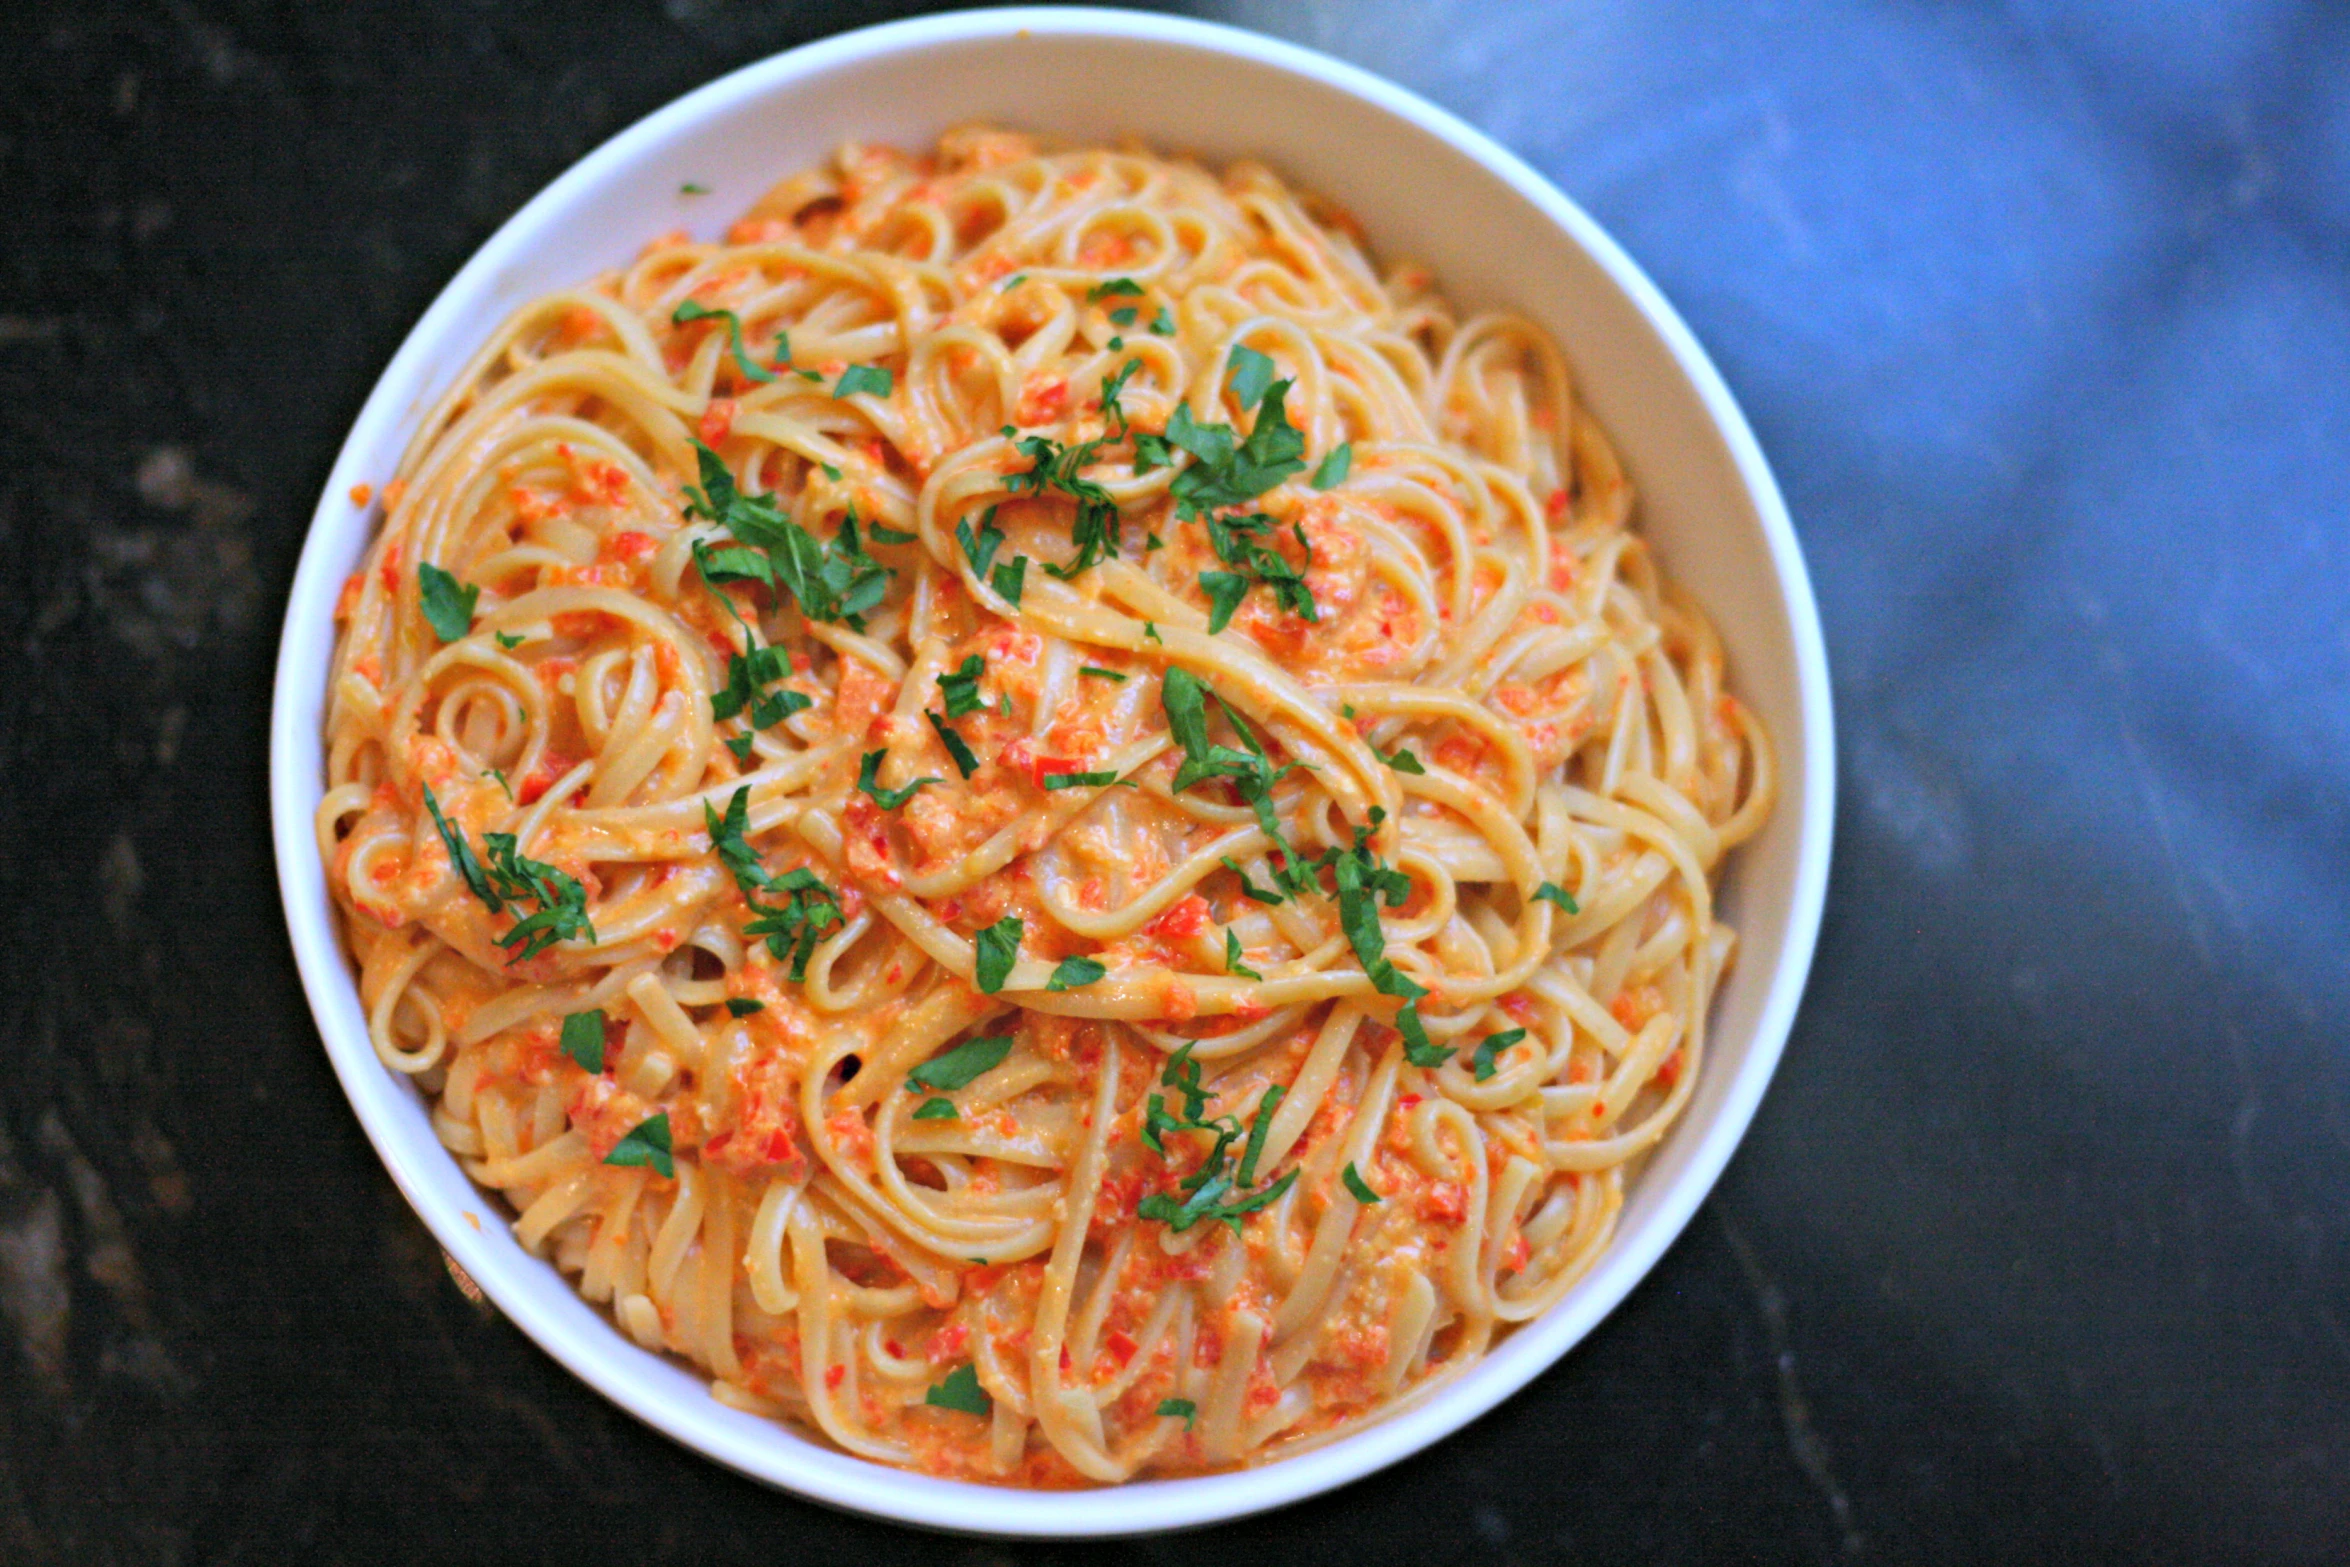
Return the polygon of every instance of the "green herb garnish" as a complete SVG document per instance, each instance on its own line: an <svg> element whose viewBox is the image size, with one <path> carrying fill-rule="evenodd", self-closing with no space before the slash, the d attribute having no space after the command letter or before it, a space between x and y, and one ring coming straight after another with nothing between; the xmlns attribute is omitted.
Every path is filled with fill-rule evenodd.
<svg viewBox="0 0 2350 1567"><path fill-rule="evenodd" d="M941 1097L933 1097L925 1101L912 1112L910 1118L916 1120L960 1119L958 1112L952 1101Z"/></svg>
<svg viewBox="0 0 2350 1567"><path fill-rule="evenodd" d="M943 1091L959 1090L984 1073L999 1065L1007 1056L1014 1042L1011 1035L974 1037L950 1050L919 1065L907 1073L907 1081L923 1087Z"/></svg>
<svg viewBox="0 0 2350 1567"><path fill-rule="evenodd" d="M461 584L448 572L429 562L420 562L417 568L422 612L442 643L463 639L470 629L480 590L477 585Z"/></svg>
<svg viewBox="0 0 2350 1567"><path fill-rule="evenodd" d="M845 370L832 392L835 399L843 399L862 392L885 398L890 395L894 384L892 372L885 368L868 365L854 365Z"/></svg>
<svg viewBox="0 0 2350 1567"><path fill-rule="evenodd" d="M1083 677L1104 679L1123 684L1129 677L1124 673L1098 666L1087 665L1079 667L1078 674Z"/></svg>
<svg viewBox="0 0 2350 1567"><path fill-rule="evenodd" d="M738 315L730 310L710 309L691 299L679 303L672 315L672 324L681 325L704 319L721 319L727 324L730 351L738 371L746 380L768 384L776 379L776 372L754 363L746 351L744 328ZM779 333L777 347L778 369L788 367L790 356L787 336Z"/></svg>
<svg viewBox="0 0 2350 1567"><path fill-rule="evenodd" d="M638 1125L620 1139L603 1161L607 1166L649 1166L665 1180L675 1176L670 1125L666 1112L659 1112Z"/></svg>
<svg viewBox="0 0 2350 1567"><path fill-rule="evenodd" d="M967 780L973 776L979 764L975 755L963 739L937 712L925 708L924 715L943 745L962 778Z"/></svg>
<svg viewBox="0 0 2350 1567"><path fill-rule="evenodd" d="M1342 1172L1342 1180L1348 1191L1359 1201L1367 1205L1379 1203L1382 1197L1364 1180L1353 1161L1349 1161Z"/></svg>
<svg viewBox="0 0 2350 1567"><path fill-rule="evenodd" d="M934 776L922 776L899 788L885 788L878 783L878 769L887 756L886 750L874 750L863 755L856 787L875 801L884 810L895 811L901 809L907 801L923 787L944 781Z"/></svg>
<svg viewBox="0 0 2350 1567"><path fill-rule="evenodd" d="M1550 902L1569 915L1579 915L1579 907L1573 896L1558 886L1546 880L1542 882L1533 896L1536 901Z"/></svg>
<svg viewBox="0 0 2350 1567"><path fill-rule="evenodd" d="M1237 933L1227 929L1225 944L1225 963L1228 974L1260 981L1264 978L1261 973L1247 966L1243 961L1244 954Z"/></svg>
<svg viewBox="0 0 2350 1567"><path fill-rule="evenodd" d="M943 694L945 714L949 719L980 711L987 705L979 693L978 684L986 663L980 654L968 654L956 669L936 676L936 683Z"/></svg>
<svg viewBox="0 0 2350 1567"><path fill-rule="evenodd" d="M1093 984L1105 976L1106 967L1096 960L1082 957L1070 957L1060 960L1048 978L1046 989L1051 992L1063 992Z"/></svg>
<svg viewBox="0 0 2350 1567"><path fill-rule="evenodd" d="M978 989L984 993L993 994L1001 991L1016 960L1023 933L1023 923L1019 916L1008 916L979 931L974 938L975 959L974 974Z"/></svg>
<svg viewBox="0 0 2350 1567"><path fill-rule="evenodd" d="M560 1050L590 1075L604 1072L607 1030L607 1019L601 1010L566 1015L562 1023L559 1038Z"/></svg>
<svg viewBox="0 0 2350 1567"><path fill-rule="evenodd" d="M1326 491L1345 481L1351 470L1352 453L1350 443L1342 443L1330 451L1315 469L1309 481L1312 487L1319 491Z"/></svg>
<svg viewBox="0 0 2350 1567"><path fill-rule="evenodd" d="M940 1383L929 1387L925 1397L925 1404L980 1416L987 1416L992 1412L993 1400L980 1385L973 1365L965 1364L953 1371Z"/></svg>
<svg viewBox="0 0 2350 1567"><path fill-rule="evenodd" d="M1155 1411L1159 1417L1184 1419L1187 1431L1195 1424L1197 1409L1194 1400L1170 1397L1161 1401Z"/></svg>
<svg viewBox="0 0 2350 1567"><path fill-rule="evenodd" d="M726 1009L731 1016L740 1018L756 1014L764 1010L766 1004L762 1001L751 998L734 997L727 999L724 1003Z"/></svg>
<svg viewBox="0 0 2350 1567"><path fill-rule="evenodd" d="M1478 1081L1485 1081L1497 1074L1499 1053L1526 1037L1527 1030L1520 1028L1488 1034L1476 1048L1472 1058L1474 1079Z"/></svg>

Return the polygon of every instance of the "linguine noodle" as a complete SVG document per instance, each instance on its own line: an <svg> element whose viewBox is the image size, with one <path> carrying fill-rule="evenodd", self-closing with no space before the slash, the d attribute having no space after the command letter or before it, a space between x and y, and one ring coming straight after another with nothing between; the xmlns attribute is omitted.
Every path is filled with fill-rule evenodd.
<svg viewBox="0 0 2350 1567"><path fill-rule="evenodd" d="M641 1344L693 1360L727 1404L788 1420L870 1460L998 1483L1060 1487L1263 1463L1420 1401L1566 1292L1606 1248L1627 1182L1690 1097L1733 932L1714 917L1712 877L1772 806L1771 746L1725 685L1718 640L1628 527L1633 494L1549 339L1508 314L1459 320L1423 270L1374 271L1350 219L1247 163L1229 169L971 128L921 158L857 145L775 187L717 245L666 236L627 268L520 308L457 376L384 489L382 529L340 605L319 833L379 1057L420 1084L446 1147L515 1209L515 1231Z"/></svg>

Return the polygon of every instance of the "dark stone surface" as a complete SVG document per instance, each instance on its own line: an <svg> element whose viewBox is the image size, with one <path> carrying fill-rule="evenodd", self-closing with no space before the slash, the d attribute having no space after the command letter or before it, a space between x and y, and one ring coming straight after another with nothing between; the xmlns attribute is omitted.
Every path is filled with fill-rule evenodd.
<svg viewBox="0 0 2350 1567"><path fill-rule="evenodd" d="M9 1562L1035 1560L1434 1562L2342 1561L2350 1550L2350 17L2327 6L2058 3L1242 4L1215 13L1329 48L1452 105L1534 159L1621 238L1679 304L1743 398L1789 494L1822 597L1844 736L1839 857L1816 977L1782 1075L1716 1197L1647 1284L1576 1355L1463 1436L1345 1493L1211 1535L1078 1551L933 1541L763 1492L640 1429L462 1296L367 1148L318 1048L287 957L265 834L263 732L276 622L307 514L347 421L426 300L503 217L595 142L715 73L889 8L670 0L592 17L578 4L94 1L0 11L0 919L0 1559Z"/></svg>

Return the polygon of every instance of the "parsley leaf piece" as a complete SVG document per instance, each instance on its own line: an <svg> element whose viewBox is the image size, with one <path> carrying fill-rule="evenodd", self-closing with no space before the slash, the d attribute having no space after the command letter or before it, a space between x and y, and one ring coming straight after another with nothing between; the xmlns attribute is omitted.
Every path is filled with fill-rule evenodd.
<svg viewBox="0 0 2350 1567"><path fill-rule="evenodd" d="M724 1004L729 1014L737 1019L755 1014L765 1010L765 1003L753 998L732 997L727 999Z"/></svg>
<svg viewBox="0 0 2350 1567"><path fill-rule="evenodd" d="M1218 1174L1193 1191L1189 1197L1179 1202L1168 1192L1153 1193L1137 1205L1138 1216L1164 1221L1170 1229L1180 1234L1202 1219L1219 1220L1228 1224L1236 1235L1242 1232L1241 1219L1276 1202L1296 1182L1299 1172L1293 1168L1272 1184L1255 1193L1228 1203L1219 1200L1232 1188L1229 1178Z"/></svg>
<svg viewBox="0 0 2350 1567"><path fill-rule="evenodd" d="M710 309L690 299L680 303L671 316L672 324L683 325L700 319L721 319L728 325L730 351L738 371L746 380L762 383L773 382L776 373L754 363L747 354L743 327L739 317L734 311ZM787 348L781 357L788 362Z"/></svg>
<svg viewBox="0 0 2350 1567"><path fill-rule="evenodd" d="M978 932L974 938L975 958L974 970L977 988L984 993L993 994L1001 991L1017 958L1024 927L1020 917L1008 915L996 923Z"/></svg>
<svg viewBox="0 0 2350 1567"><path fill-rule="evenodd" d="M1229 384L1238 402L1245 408L1256 405L1274 379L1276 369L1271 359L1262 353L1244 346L1236 346L1232 351L1229 362Z"/></svg>
<svg viewBox="0 0 2350 1567"><path fill-rule="evenodd" d="M1544 880L1533 896L1535 900L1550 902L1570 915L1579 915L1579 907L1573 896L1555 884Z"/></svg>
<svg viewBox="0 0 2350 1567"><path fill-rule="evenodd" d="M1498 1069L1498 1054L1526 1037L1527 1030L1520 1028L1488 1034L1476 1048L1472 1059L1474 1080L1484 1081L1494 1077Z"/></svg>
<svg viewBox="0 0 2350 1567"><path fill-rule="evenodd" d="M605 1062L607 1018L601 1009L567 1015L562 1022L559 1039L560 1049L583 1070L591 1074L602 1074Z"/></svg>
<svg viewBox="0 0 2350 1567"><path fill-rule="evenodd" d="M1086 665L1079 668L1078 673L1081 677L1104 679L1123 684L1128 678L1126 674L1099 666Z"/></svg>
<svg viewBox="0 0 2350 1567"><path fill-rule="evenodd" d="M1043 776L1043 787L1047 792L1084 787L1103 787L1113 785L1119 781L1115 769L1102 771L1050 773Z"/></svg>
<svg viewBox="0 0 2350 1567"><path fill-rule="evenodd" d="M868 365L854 365L844 372L835 386L832 394L837 400L861 393L866 393L885 398L890 396L894 383L892 372L885 368Z"/></svg>
<svg viewBox="0 0 2350 1567"><path fill-rule="evenodd" d="M1191 1429L1195 1423L1197 1410L1195 1400L1171 1397L1161 1401L1154 1412L1161 1417L1183 1419L1187 1430Z"/></svg>
<svg viewBox="0 0 2350 1567"><path fill-rule="evenodd" d="M1163 645L1163 641L1154 622L1146 620L1143 624L1143 635L1146 640Z"/></svg>
<svg viewBox="0 0 2350 1567"><path fill-rule="evenodd" d="M509 651L522 645L528 639L524 634L494 633L494 640L500 648Z"/></svg>
<svg viewBox="0 0 2350 1567"><path fill-rule="evenodd" d="M741 734L728 738L723 742L728 750L733 753L740 764L749 765L756 742L755 732L747 731Z"/></svg>
<svg viewBox="0 0 2350 1567"><path fill-rule="evenodd" d="M979 528L974 532L967 517L958 520L955 531L957 540L971 564L975 575L985 575L1006 536L995 524L996 507L990 506L981 516Z"/></svg>
<svg viewBox="0 0 2350 1567"><path fill-rule="evenodd" d="M776 882L765 870L758 851L747 842L747 809L750 785L743 785L734 790L723 818L704 800L705 823L715 851L730 871L739 888L747 894L770 890Z"/></svg>
<svg viewBox="0 0 2350 1567"><path fill-rule="evenodd" d="M838 483L842 478L842 471L835 465L828 462L820 463L821 470L828 480Z"/></svg>
<svg viewBox="0 0 2350 1567"><path fill-rule="evenodd" d="M892 789L881 786L878 781L878 770L888 753L884 750L866 752L862 757L857 787L884 810L897 811L923 787L944 781L934 776L923 776L902 787Z"/></svg>
<svg viewBox="0 0 2350 1567"><path fill-rule="evenodd" d="M978 690L979 679L985 668L985 660L975 653L967 656L956 669L936 676L936 683L942 691L946 716L952 718L983 710L986 705Z"/></svg>
<svg viewBox="0 0 2350 1567"><path fill-rule="evenodd" d="M539 910L521 919L498 941L500 946L521 948L507 959L511 963L534 957L557 942L582 935L591 945L597 939L586 913L586 894L582 883L550 864L529 859L518 854L518 839L510 833L484 833L483 842L489 852L488 875L506 901L519 907L526 897L538 902Z"/></svg>
<svg viewBox="0 0 2350 1567"><path fill-rule="evenodd" d="M974 1365L966 1363L953 1371L940 1383L929 1387L924 1404L979 1416L991 1415L993 1404L992 1397L980 1386Z"/></svg>
<svg viewBox="0 0 2350 1567"><path fill-rule="evenodd" d="M1103 978L1107 972L1104 965L1093 959L1081 957L1068 957L1059 961L1047 981L1046 989L1051 992L1063 992L1093 984Z"/></svg>
<svg viewBox="0 0 2350 1567"><path fill-rule="evenodd" d="M1026 281L1028 275L1024 272L1014 274L1003 283L999 292L1007 292Z"/></svg>
<svg viewBox="0 0 2350 1567"><path fill-rule="evenodd" d="M789 593L809 619L844 622L861 629L861 615L884 598L893 573L864 552L853 509L830 544L821 542L778 508L773 495L743 494L722 458L696 439L701 487L687 487L687 516L700 516L727 528L741 542L766 553L762 564L752 549L706 550L697 540L695 558L709 581L760 580Z"/></svg>
<svg viewBox="0 0 2350 1567"><path fill-rule="evenodd" d="M1330 451L1315 469L1309 482L1316 491L1326 491L1345 481L1350 472L1352 458L1351 443L1342 443Z"/></svg>
<svg viewBox="0 0 2350 1567"><path fill-rule="evenodd" d="M1243 963L1244 953L1236 932L1227 929L1225 945L1225 964L1228 973L1253 980L1262 980L1264 975Z"/></svg>
<svg viewBox="0 0 2350 1567"><path fill-rule="evenodd" d="M710 193L710 187L701 183L688 181L683 183L679 186L679 193L685 195L705 195Z"/></svg>
<svg viewBox="0 0 2350 1567"><path fill-rule="evenodd" d="M1243 896L1261 904L1276 905L1286 900L1279 890L1268 890L1253 883L1243 868L1232 857L1226 856L1219 862L1239 879Z"/></svg>
<svg viewBox="0 0 2350 1567"><path fill-rule="evenodd" d="M1343 1170L1342 1179L1348 1191L1359 1201L1367 1205L1379 1203L1382 1199L1380 1194L1371 1187L1358 1171L1354 1161L1349 1161Z"/></svg>
<svg viewBox="0 0 2350 1567"><path fill-rule="evenodd" d="M957 1091L1003 1062L1014 1043L1012 1035L977 1036L908 1071L907 1080L922 1087L944 1091Z"/></svg>
<svg viewBox="0 0 2350 1567"><path fill-rule="evenodd" d="M491 768L485 770L484 775L493 778L498 783L509 799L510 803L515 803L516 799L511 785L506 775L501 769Z"/></svg>
<svg viewBox="0 0 2350 1567"><path fill-rule="evenodd" d="M1112 310L1107 318L1115 325L1122 328L1131 326L1140 314L1138 308L1129 306Z"/></svg>
<svg viewBox="0 0 2350 1567"><path fill-rule="evenodd" d="M1254 1185L1257 1166L1268 1136L1273 1116L1286 1091L1283 1085L1275 1084L1268 1087L1261 1099L1252 1120L1237 1172L1240 1186Z"/></svg>
<svg viewBox="0 0 2350 1567"><path fill-rule="evenodd" d="M1142 296L1144 292L1143 286L1130 277L1116 277L1088 289L1084 301L1091 304L1113 296Z"/></svg>
<svg viewBox="0 0 2350 1567"><path fill-rule="evenodd" d="M947 751L960 776L967 781L972 777L979 765L976 757L962 737L934 710L925 709L923 714Z"/></svg>
<svg viewBox="0 0 2350 1567"><path fill-rule="evenodd" d="M1304 435L1288 423L1283 403L1292 383L1274 380L1257 400L1257 418L1244 442L1229 425L1200 425L1180 403L1167 426L1166 439L1199 459L1169 485L1180 517L1189 518L1252 500L1303 469Z"/></svg>
<svg viewBox="0 0 2350 1567"><path fill-rule="evenodd" d="M1424 777L1426 769L1413 752L1400 746L1395 752L1380 755L1374 747L1374 753L1391 769L1399 773Z"/></svg>
<svg viewBox="0 0 2350 1567"><path fill-rule="evenodd" d="M901 545L917 542L919 535L914 532L897 529L874 521L868 528L869 535L876 544Z"/></svg>
<svg viewBox="0 0 2350 1567"><path fill-rule="evenodd" d="M746 936L764 938L770 954L776 961L790 963L789 976L794 983L804 983L807 965L819 941L845 921L836 895L804 865L769 881L767 890L784 895L779 904L765 904L746 893L746 901L756 917L742 928Z"/></svg>
<svg viewBox="0 0 2350 1567"><path fill-rule="evenodd" d="M995 566L989 576L990 584L1000 596L1016 608L1020 603L1024 587L1028 558L1024 556L1016 556Z"/></svg>
<svg viewBox="0 0 2350 1567"><path fill-rule="evenodd" d="M1210 602L1210 615L1207 629L1211 635L1219 633L1227 626L1249 587L1248 579L1234 573L1210 571L1200 574L1199 581Z"/></svg>
<svg viewBox="0 0 2350 1567"><path fill-rule="evenodd" d="M1153 334L1161 336L1173 336L1177 332L1176 324L1168 307L1163 304L1147 329Z"/></svg>
<svg viewBox="0 0 2350 1567"><path fill-rule="evenodd" d="M1456 1053L1457 1047L1433 1045L1418 1014L1416 1002L1408 1002L1398 1010L1395 1026L1404 1039L1406 1059L1410 1064L1429 1069L1439 1068Z"/></svg>
<svg viewBox="0 0 2350 1567"><path fill-rule="evenodd" d="M442 643L463 639L470 629L480 591L477 585L460 584L454 576L430 562L420 562L417 568L422 612Z"/></svg>
<svg viewBox="0 0 2350 1567"><path fill-rule="evenodd" d="M603 1161L605 1165L618 1167L649 1166L663 1179L673 1179L675 1175L670 1124L665 1111L657 1113L638 1125L620 1139Z"/></svg>
<svg viewBox="0 0 2350 1567"><path fill-rule="evenodd" d="M953 1102L943 1097L934 1097L926 1100L912 1112L910 1118L916 1120L959 1119L959 1114Z"/></svg>

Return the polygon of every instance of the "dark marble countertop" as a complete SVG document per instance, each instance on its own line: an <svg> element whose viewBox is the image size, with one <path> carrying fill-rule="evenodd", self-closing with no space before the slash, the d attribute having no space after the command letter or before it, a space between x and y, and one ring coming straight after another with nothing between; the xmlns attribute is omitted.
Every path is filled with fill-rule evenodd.
<svg viewBox="0 0 2350 1567"><path fill-rule="evenodd" d="M1352 58L1458 110L1528 156L1611 228L1680 306L1743 400L1786 489L1821 595L1843 735L1838 861L1811 993L1776 1085L1717 1194L1647 1283L1577 1352L1490 1418L1370 1483L1214 1534L1077 1551L930 1540L763 1491L639 1428L462 1295L370 1152L320 1052L288 958L264 824L264 725L277 620L309 510L348 420L427 299L502 218L598 140L719 71L890 8L677 0L632 5L82 0L0 13L0 880L0 1562L1040 1560L1437 1562L2342 1561L2350 1552L2350 20L2341 6L2027 2L1995 5L1254 0L1207 10Z"/></svg>

